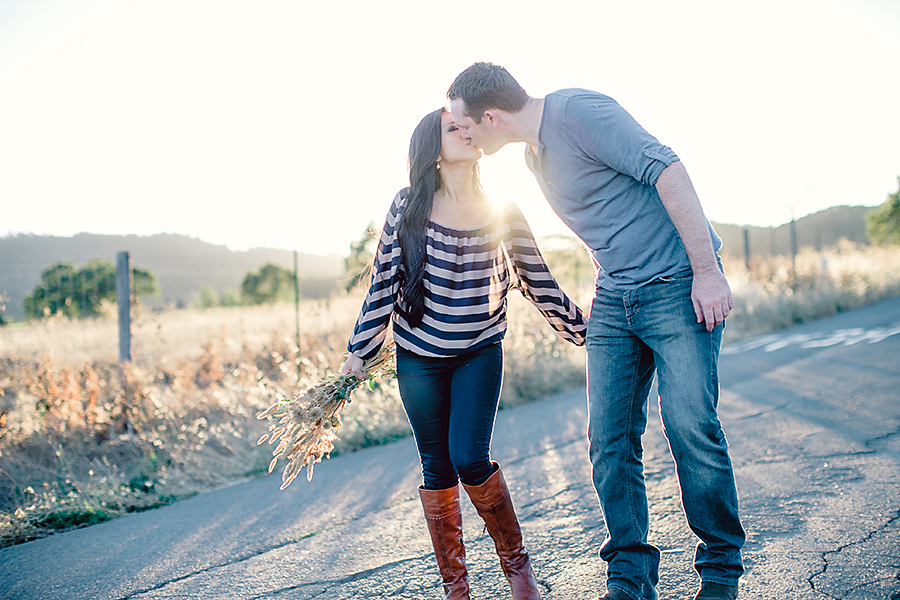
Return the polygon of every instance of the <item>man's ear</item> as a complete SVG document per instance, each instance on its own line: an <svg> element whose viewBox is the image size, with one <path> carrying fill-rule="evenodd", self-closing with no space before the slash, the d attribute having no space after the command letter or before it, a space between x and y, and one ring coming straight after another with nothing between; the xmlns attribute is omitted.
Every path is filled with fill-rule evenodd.
<svg viewBox="0 0 900 600"><path fill-rule="evenodd" d="M483 116L482 121L487 120L489 125L493 127L493 128L497 128L500 122L500 111L496 109L489 109L484 112Z"/></svg>

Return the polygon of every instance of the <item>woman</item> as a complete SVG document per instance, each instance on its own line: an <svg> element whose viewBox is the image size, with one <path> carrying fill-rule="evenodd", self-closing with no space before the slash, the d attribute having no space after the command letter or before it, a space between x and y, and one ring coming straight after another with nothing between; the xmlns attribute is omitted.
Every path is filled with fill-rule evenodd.
<svg viewBox="0 0 900 600"><path fill-rule="evenodd" d="M582 312L561 291L547 269L521 212L512 204L499 208L489 202L479 183L477 162L482 152L464 138L445 108L424 117L411 138L409 157L410 186L396 195L384 225L374 262L372 282L347 348L351 354L340 371L362 377L362 361L376 354L385 339L388 322L392 320L397 353L397 372L400 394L416 440L425 480L419 491L447 599L469 599L459 500L460 480L493 539L514 600L539 599L536 581L503 475L490 456L490 443L502 380L502 340L506 327L506 294L513 280L564 339L582 346L586 328Z"/></svg>

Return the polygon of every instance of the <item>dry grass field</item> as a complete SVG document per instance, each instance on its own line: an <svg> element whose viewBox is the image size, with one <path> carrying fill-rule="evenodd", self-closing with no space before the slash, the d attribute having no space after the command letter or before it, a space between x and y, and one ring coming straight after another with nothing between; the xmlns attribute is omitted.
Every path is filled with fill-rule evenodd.
<svg viewBox="0 0 900 600"><path fill-rule="evenodd" d="M725 330L724 339L725 344L749 337L765 334L798 324L815 320L891 297L900 295L900 246L859 246L849 242L842 242L829 249L817 252L811 249L804 249L799 252L793 265L790 257L778 256L752 259L749 271L741 259L726 256L722 261L734 294L735 306Z"/></svg>
<svg viewBox="0 0 900 600"><path fill-rule="evenodd" d="M63 529L90 524L156 506L265 472L271 448L255 444L268 427L255 416L279 397L292 397L297 391L337 370L363 296L358 292L326 300L301 303L301 345L296 344L294 307L290 304L152 313L138 309L133 326L133 364L117 366L117 324L112 318L77 321L56 318L0 328L0 545L19 543ZM792 266L790 258L757 259L748 271L740 260L723 261L737 301L725 333L727 343L819 318L900 293L900 249L861 247L845 244L822 253L802 251ZM584 350L562 342L526 300L513 293L505 344L506 366L502 406L510 406L584 384ZM410 431L393 382L385 380L374 392L356 391L345 412L336 454L406 436ZM586 309L593 291L585 278L567 281L569 269L553 266L567 291Z"/></svg>

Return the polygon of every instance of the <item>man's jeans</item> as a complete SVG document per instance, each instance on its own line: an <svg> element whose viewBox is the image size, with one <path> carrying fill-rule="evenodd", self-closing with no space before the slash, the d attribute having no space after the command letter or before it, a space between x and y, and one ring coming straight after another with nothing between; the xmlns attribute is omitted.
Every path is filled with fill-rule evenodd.
<svg viewBox="0 0 900 600"><path fill-rule="evenodd" d="M734 586L743 572L740 551L746 538L739 518L735 482L723 430L717 416L718 388L717 364L723 325L707 333L704 323L698 325L690 296L693 279L662 280L627 292L612 292L598 288L590 316L587 339L590 456L593 467L593 483L598 494L608 533L599 555L608 563L608 586L617 587L635 598L656 599L660 551L648 543L648 504L643 470L641 437L647 426L647 404L654 373L658 371L660 415L675 463L683 505L689 526L700 539L693 562L702 580Z"/></svg>

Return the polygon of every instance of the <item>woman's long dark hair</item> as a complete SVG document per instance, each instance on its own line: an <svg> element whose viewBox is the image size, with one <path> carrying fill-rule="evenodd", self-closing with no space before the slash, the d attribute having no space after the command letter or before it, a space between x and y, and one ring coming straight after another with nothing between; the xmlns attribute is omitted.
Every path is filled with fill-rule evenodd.
<svg viewBox="0 0 900 600"><path fill-rule="evenodd" d="M432 211L435 192L441 189L441 179L437 165L442 147L442 114L447 112L446 108L441 108L425 116L416 127L411 138L408 158L410 189L399 225L398 235L405 275L401 288L406 310L401 313L409 325L416 327L421 325L425 310L425 298L426 228ZM482 192L477 161L473 166L474 185L478 192Z"/></svg>
<svg viewBox="0 0 900 600"><path fill-rule="evenodd" d="M437 161L440 155L442 143L441 118L446 109L442 108L425 116L416 127L411 138L408 158L410 189L400 223L398 234L405 274L401 290L406 307L404 317L411 326L421 325L425 309L425 288L424 283L426 251L426 227L432 211L434 194L440 187L440 178L437 167Z"/></svg>

